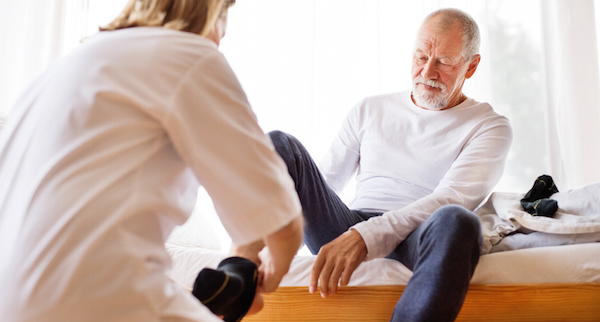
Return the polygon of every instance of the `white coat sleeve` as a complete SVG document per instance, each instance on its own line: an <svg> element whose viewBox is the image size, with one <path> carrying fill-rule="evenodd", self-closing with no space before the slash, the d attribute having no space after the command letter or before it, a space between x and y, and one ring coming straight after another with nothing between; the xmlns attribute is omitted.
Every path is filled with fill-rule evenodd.
<svg viewBox="0 0 600 322"><path fill-rule="evenodd" d="M505 163L512 140L512 131L507 118L502 117L497 119L481 133L477 133L464 147L462 151L451 167L431 194L414 202L399 210L389 211L378 217L373 217L352 227L360 233L366 243L368 250L367 260L386 256L411 233L430 217L432 213L442 206L452 204L461 205L470 210L474 210L494 188L503 173Z"/></svg>
<svg viewBox="0 0 600 322"><path fill-rule="evenodd" d="M197 63L182 81L164 120L167 132L177 152L189 166L212 199L219 217L235 245L243 245L259 239L280 229L301 214L301 207L291 178L283 161L275 151L269 138L259 126L241 86L222 54L217 51Z"/></svg>

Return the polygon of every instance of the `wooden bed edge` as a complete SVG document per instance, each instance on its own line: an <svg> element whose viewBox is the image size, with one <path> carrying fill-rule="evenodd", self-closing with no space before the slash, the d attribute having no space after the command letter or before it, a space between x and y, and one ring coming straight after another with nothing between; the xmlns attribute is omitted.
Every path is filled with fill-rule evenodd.
<svg viewBox="0 0 600 322"><path fill-rule="evenodd" d="M524 321L574 321L583 322L600 321L600 283L561 283L557 284L472 284L457 321L505 321L509 320ZM273 322L277 321L296 322L319 321L389 321L393 309L404 289L405 285L388 286L352 286L340 288L337 295L322 299L317 293L310 294L307 287L280 287L276 292L264 294L265 306L258 314L245 317L242 322Z"/></svg>

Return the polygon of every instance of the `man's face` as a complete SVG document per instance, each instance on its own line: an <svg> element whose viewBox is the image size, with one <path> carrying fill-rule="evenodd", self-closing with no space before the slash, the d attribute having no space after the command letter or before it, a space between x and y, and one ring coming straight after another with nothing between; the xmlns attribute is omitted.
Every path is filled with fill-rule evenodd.
<svg viewBox="0 0 600 322"><path fill-rule="evenodd" d="M423 25L418 35L412 65L413 93L413 99L416 105L422 108L433 110L441 110L453 107L461 103L466 97L462 92L462 87L466 78L470 78L474 72L479 61L479 55L473 58L470 63L466 62L462 54L463 41L461 28L457 21L448 28L441 29L436 21L440 18L433 18Z"/></svg>

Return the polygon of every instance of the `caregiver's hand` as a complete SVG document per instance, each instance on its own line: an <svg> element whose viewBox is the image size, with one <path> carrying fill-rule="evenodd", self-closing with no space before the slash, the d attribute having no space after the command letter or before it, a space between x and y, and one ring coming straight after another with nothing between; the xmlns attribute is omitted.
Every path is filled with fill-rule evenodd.
<svg viewBox="0 0 600 322"><path fill-rule="evenodd" d="M259 271L262 276L261 281L259 281L259 288L261 292L272 292L276 290L284 275L288 272L291 262L301 245L303 230L303 223L302 216L300 215L288 225L276 232L264 238L264 242L266 246L259 254L261 261Z"/></svg>

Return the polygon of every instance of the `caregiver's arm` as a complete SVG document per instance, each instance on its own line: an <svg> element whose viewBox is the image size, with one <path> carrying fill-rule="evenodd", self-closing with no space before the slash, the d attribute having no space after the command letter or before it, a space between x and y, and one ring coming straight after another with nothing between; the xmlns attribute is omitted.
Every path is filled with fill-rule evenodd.
<svg viewBox="0 0 600 322"><path fill-rule="evenodd" d="M271 292L276 290L284 275L288 272L291 262L301 245L303 230L303 225L302 216L298 216L288 225L263 239L266 246L260 254L262 262L260 270L263 275L262 283L259 290L266 292Z"/></svg>
<svg viewBox="0 0 600 322"><path fill-rule="evenodd" d="M259 266L262 278L260 288L264 291L275 290L289 266L301 243L302 229L302 209L292 180L282 159L276 152L269 137L262 131L241 87L222 54L216 51L200 61L181 82L178 90L164 116L160 116L175 149L210 196L217 212L234 245L246 245L241 247L234 246L234 253L254 260ZM261 259L257 255L263 245L267 246Z"/></svg>
<svg viewBox="0 0 600 322"><path fill-rule="evenodd" d="M262 282L259 286L261 291L266 292L270 292L275 291L284 275L288 272L291 262L301 245L303 229L303 225L302 216L299 214L294 220L282 228L273 233L268 235L262 239L249 244L240 246L232 245L231 254L249 259L260 265L259 270L262 276Z"/></svg>

